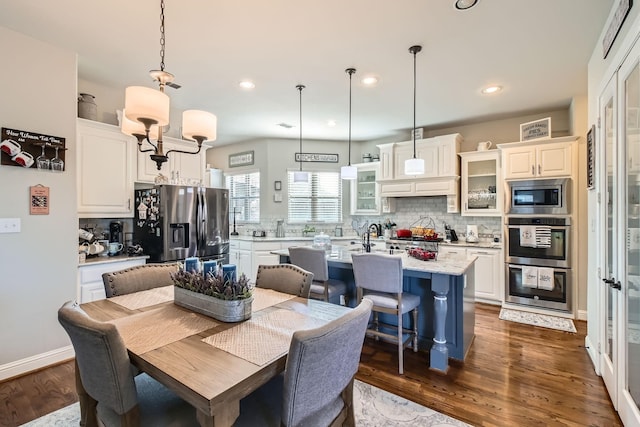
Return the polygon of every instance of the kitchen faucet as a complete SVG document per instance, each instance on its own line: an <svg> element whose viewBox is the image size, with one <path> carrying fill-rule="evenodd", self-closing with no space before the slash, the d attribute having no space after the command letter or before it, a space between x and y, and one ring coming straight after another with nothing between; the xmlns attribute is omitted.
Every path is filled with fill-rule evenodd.
<svg viewBox="0 0 640 427"><path fill-rule="evenodd" d="M380 232L380 228L377 224L373 223L367 229L366 234L366 242L363 242L363 246L365 250L365 252L369 253L371 252L371 248L370 237L371 229L374 228L378 236ZM365 236L363 236L363 240L364 238Z"/></svg>

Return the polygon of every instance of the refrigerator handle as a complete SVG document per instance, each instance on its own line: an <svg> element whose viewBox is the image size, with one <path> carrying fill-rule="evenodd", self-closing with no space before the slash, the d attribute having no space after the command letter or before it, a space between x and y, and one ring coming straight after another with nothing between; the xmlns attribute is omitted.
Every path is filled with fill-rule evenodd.
<svg viewBox="0 0 640 427"><path fill-rule="evenodd" d="M198 248L203 254L205 249L206 243L206 230L207 212L207 208L206 199L203 188L200 188L198 192L199 201L198 230L199 233L198 238Z"/></svg>

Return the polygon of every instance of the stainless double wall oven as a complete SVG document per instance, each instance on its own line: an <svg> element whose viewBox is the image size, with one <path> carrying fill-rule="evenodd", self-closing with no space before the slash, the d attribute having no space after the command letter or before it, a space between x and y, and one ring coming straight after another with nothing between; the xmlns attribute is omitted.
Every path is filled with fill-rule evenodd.
<svg viewBox="0 0 640 427"><path fill-rule="evenodd" d="M506 301L514 303L566 311L571 311L572 290L573 286L570 250L570 233L571 225L569 217L508 217L505 225L506 247L506 276L507 290ZM551 285L538 286L536 280L542 280L543 275L552 275Z"/></svg>

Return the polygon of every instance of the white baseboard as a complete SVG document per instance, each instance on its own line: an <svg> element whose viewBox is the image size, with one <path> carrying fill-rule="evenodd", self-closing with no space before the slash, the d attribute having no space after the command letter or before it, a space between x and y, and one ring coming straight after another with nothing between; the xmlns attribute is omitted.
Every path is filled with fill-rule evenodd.
<svg viewBox="0 0 640 427"><path fill-rule="evenodd" d="M0 381L10 378L25 374L32 371L43 368L47 366L67 360L75 357L73 346L69 345L69 346L64 347L16 361L4 365L0 365Z"/></svg>
<svg viewBox="0 0 640 427"><path fill-rule="evenodd" d="M585 338L585 347L594 367L595 373L599 376L601 376L599 366L600 368L599 361L599 356L597 350L594 345L590 340L590 336L589 338L588 334Z"/></svg>
<svg viewBox="0 0 640 427"><path fill-rule="evenodd" d="M585 310L578 310L576 314L577 317L575 318L578 320L587 321L587 311Z"/></svg>

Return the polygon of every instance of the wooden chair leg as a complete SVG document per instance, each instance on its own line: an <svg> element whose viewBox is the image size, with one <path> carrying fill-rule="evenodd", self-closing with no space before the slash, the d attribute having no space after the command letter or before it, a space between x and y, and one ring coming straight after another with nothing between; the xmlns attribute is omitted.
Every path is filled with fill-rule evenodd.
<svg viewBox="0 0 640 427"><path fill-rule="evenodd" d="M418 312L417 308L412 311L413 313L413 348L414 352L418 352Z"/></svg>
<svg viewBox="0 0 640 427"><path fill-rule="evenodd" d="M397 320L398 326L398 350L399 370L399 374L403 376L403 353L404 345L403 334L403 330L402 313L398 312Z"/></svg>
<svg viewBox="0 0 640 427"><path fill-rule="evenodd" d="M97 401L90 396L86 391L82 383L77 362L74 360L76 390L79 398L80 410L80 427L98 427L97 415L96 411Z"/></svg>

